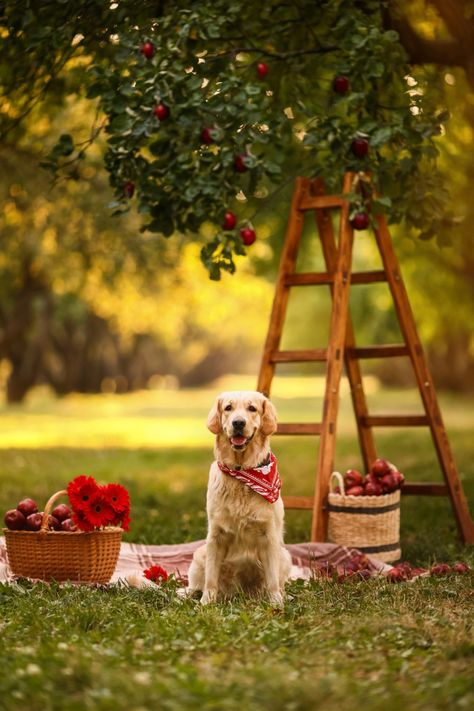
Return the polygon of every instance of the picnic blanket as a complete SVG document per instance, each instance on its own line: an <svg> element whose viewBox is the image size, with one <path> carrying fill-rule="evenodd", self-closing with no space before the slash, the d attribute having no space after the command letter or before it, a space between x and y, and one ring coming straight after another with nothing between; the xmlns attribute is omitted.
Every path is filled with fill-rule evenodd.
<svg viewBox="0 0 474 711"><path fill-rule="evenodd" d="M185 581L194 551L205 542L200 540L186 543L167 545L151 545L128 543L122 543L119 558L116 569L110 583L116 583L120 580L126 580L131 576L142 575L143 570L153 565L162 566L168 574L172 573ZM309 579L318 571L329 566L343 566L352 560L360 553L356 550L329 543L303 543L299 544L290 544L286 546L292 558L291 579ZM10 582L14 579L9 568L4 538L0 536L0 582ZM367 570L373 575L384 573L391 570L392 566L386 564L368 555L368 565Z"/></svg>

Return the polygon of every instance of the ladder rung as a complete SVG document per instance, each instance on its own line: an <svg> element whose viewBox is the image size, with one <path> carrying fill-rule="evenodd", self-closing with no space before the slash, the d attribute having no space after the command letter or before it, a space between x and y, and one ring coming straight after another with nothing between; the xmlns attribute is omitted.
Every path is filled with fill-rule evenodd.
<svg viewBox="0 0 474 711"><path fill-rule="evenodd" d="M375 270L373 271L359 272L355 272L351 274L351 284L364 284L378 282L382 282L387 281L386 273L382 270Z"/></svg>
<svg viewBox="0 0 474 711"><path fill-rule="evenodd" d="M444 484L440 484L431 482L427 483L422 483L406 482L401 489L401 493L407 495L420 495L443 496L448 496L448 487Z"/></svg>
<svg viewBox="0 0 474 711"><path fill-rule="evenodd" d="M310 285L329 284L333 283L334 279L333 275L327 272L314 273L310 272L311 273L300 273L288 274L285 279L285 286L299 286Z"/></svg>
<svg viewBox="0 0 474 711"><path fill-rule="evenodd" d="M285 286L301 286L327 284L332 284L334 280L334 275L327 272L311 272L307 273L302 272L298 273L288 274L285 278ZM356 285L387 281L384 270L374 270L376 271L356 272L351 274L351 283Z"/></svg>
<svg viewBox="0 0 474 711"><path fill-rule="evenodd" d="M298 205L298 209L303 211L306 210L332 208L340 208L345 202L341 197L334 195L326 195L312 196L307 194L303 194Z"/></svg>
<svg viewBox="0 0 474 711"><path fill-rule="evenodd" d="M313 507L314 501L312 497L300 496L286 496L282 497L285 508L300 509L312 509Z"/></svg>
<svg viewBox="0 0 474 711"><path fill-rule="evenodd" d="M362 423L365 427L404 426L410 427L415 426L424 426L429 424L429 418L425 415L382 415L378 416L366 416L362 418Z"/></svg>
<svg viewBox="0 0 474 711"><path fill-rule="evenodd" d="M284 435L320 435L322 428L322 423L278 423L277 434Z"/></svg>
<svg viewBox="0 0 474 711"><path fill-rule="evenodd" d="M270 362L275 363L309 362L320 361L325 361L327 358L327 349L314 349L310 350L300 350L278 351L273 351L270 355Z"/></svg>
<svg viewBox="0 0 474 711"><path fill-rule="evenodd" d="M409 355L408 347L404 344L387 344L383 345L351 348L346 351L350 356L361 358L381 358L402 356Z"/></svg>

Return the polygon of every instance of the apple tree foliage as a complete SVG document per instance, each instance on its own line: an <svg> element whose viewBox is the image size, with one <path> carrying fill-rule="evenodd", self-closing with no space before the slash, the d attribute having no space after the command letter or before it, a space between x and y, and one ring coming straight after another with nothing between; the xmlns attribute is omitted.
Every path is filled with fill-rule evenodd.
<svg viewBox="0 0 474 711"><path fill-rule="evenodd" d="M447 116L442 107L434 72L424 67L411 67L398 35L387 22L388 3L371 0L300 0L288 4L273 0L255 4L240 0L217 0L145 2L85 0L75 2L20 0L2 3L0 14L3 94L16 109L2 112L4 132L16 131L22 116L38 101L80 93L97 102L99 117L88 144L105 132L107 146L104 160L116 198L110 207L118 215L135 208L142 217L143 240L152 232L168 238L175 233L202 242L202 259L213 279L218 279L222 270L235 271L234 255L246 253L239 230L258 221L258 209L284 184L297 175L322 176L330 189L339 192L344 171L372 175L370 184L362 178L352 192L353 211L386 212L392 222L404 221L425 240L435 235L441 221L450 221L445 209L448 197L436 170L437 140ZM61 135L43 163L56 175L80 174L87 147L69 133ZM352 154L351 145L357 137L368 140L368 154L362 158ZM231 211L238 218L235 229L223 229L224 213ZM348 78L349 89L339 94L333 83L336 76ZM161 104L168 108L168 116L157 117L156 108ZM152 52L143 52L144 43L152 44Z"/></svg>

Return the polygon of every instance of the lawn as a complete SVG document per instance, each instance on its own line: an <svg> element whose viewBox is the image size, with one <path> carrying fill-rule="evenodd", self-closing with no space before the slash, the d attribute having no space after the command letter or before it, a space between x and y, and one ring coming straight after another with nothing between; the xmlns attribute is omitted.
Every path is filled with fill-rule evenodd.
<svg viewBox="0 0 474 711"><path fill-rule="evenodd" d="M399 585L373 580L347 584L292 582L283 612L241 599L203 609L176 596L173 582L157 590L101 589L29 585L13 588L0 585L0 708L32 711L97 709L132 710L200 708L207 709L331 709L423 709L468 708L474 706L472 576L424 579ZM37 390L23 408L0 408L0 502L4 511L26 494L43 501L78 473L90 473L103 481L120 481L131 490L133 523L127 540L152 543L178 542L204 537L206 528L204 502L207 473L212 454L212 437L205 428L206 415L216 393L226 382L204 391L153 391L124 396L76 396L54 401L47 392ZM402 546L404 558L417 564L464 559L474 564L473 551L460 547L449 503L446 499L407 497L402 500ZM398 464L410 480L438 480L440 475L428 433L412 430L384 430L377 440L379 452ZM474 463L472 447L474 400L444 395L440 403L471 508L474 500ZM286 494L311 493L318 443L311 438L274 439ZM275 401L282 420L318 421L323 382L281 377L275 381ZM340 470L360 463L347 392L342 396L337 463ZM371 412L419 412L416 393L409 391L380 392L375 381L371 386ZM287 512L287 541L308 540L309 519L306 513ZM232 379L236 387L253 386L253 378Z"/></svg>

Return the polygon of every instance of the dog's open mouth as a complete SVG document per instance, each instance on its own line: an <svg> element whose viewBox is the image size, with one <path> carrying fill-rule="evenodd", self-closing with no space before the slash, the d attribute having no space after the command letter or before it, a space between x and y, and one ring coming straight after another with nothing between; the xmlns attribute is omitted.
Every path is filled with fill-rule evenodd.
<svg viewBox="0 0 474 711"><path fill-rule="evenodd" d="M249 437L242 435L234 435L230 437L230 441L233 448L239 450L244 449L247 445L253 438L253 434Z"/></svg>

